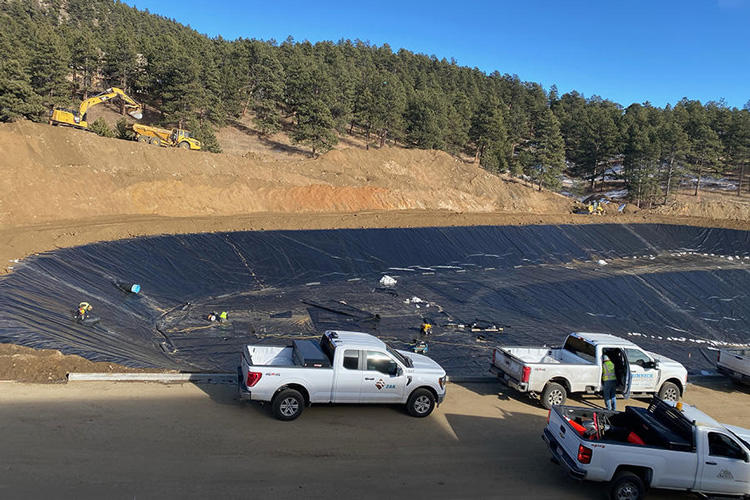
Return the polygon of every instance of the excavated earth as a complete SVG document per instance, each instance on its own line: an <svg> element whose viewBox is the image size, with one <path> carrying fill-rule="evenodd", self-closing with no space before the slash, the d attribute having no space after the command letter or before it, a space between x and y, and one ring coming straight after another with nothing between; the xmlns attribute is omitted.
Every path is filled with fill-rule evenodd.
<svg viewBox="0 0 750 500"><path fill-rule="evenodd" d="M721 201L674 205L653 212L601 217L571 215L571 200L486 171L441 152L388 148L366 150L354 147L332 151L316 159L274 154L215 154L163 149L127 141L101 138L86 132L25 122L0 125L1 176L0 181L0 270L7 274L0 286L19 284L23 273L52 261L62 264L70 280L81 261L67 260L61 249L90 243L155 235L211 232L334 229L537 225L563 227L595 222L613 224L613 234L622 234L623 224L645 223L737 229L741 232L700 232L656 244L647 242L610 252L616 264L605 273L604 282L634 286L645 281L659 290L635 294L674 305L668 325L648 324L648 336L664 325L684 330L693 325L695 335L665 335L673 338L741 342L739 331L748 326L745 260L730 262L709 254L710 247L745 256L749 210L740 203L730 204L732 209L718 210ZM67 368L103 371L121 368L115 360L135 368L223 367L224 357L213 363L169 358L170 348L160 350L170 361L161 363L142 353L138 362L106 354L107 349L76 349L76 341L91 346L86 331L78 331L75 342L50 341L60 330L70 330L68 323L42 339L31 323L4 337L14 343L80 353L103 364L94 365L86 359L0 344L0 377L55 382ZM581 256L549 244L549 253L521 271L508 267L500 273L491 269L475 280L509 300L508 291L539 294L539 282L561 287L557 293L575 293L576 284L603 283L595 258L606 253L606 249L584 244ZM703 299L730 305L728 310L711 306L707 312L727 315L719 323L681 315L680 299L694 307ZM308 336L312 327L331 324L304 316L307 310L289 306L292 319L269 322ZM545 328L545 320L528 311L514 319L525 333L517 338L534 341L530 328ZM493 332L471 336L471 355L486 351L485 341L500 343L512 338L513 326L505 338ZM705 294L666 289L681 286L688 290L693 276L709 277L698 286L720 286L722 296L713 299L710 289ZM166 326L174 336L184 339L200 315L196 310L184 320L175 320ZM76 297L51 297L58 310L99 288L99 282L77 287ZM602 319L596 303L581 305L581 313L597 320L596 326L613 328L621 319ZM161 307L197 297L172 296L139 312L142 319L156 318ZM240 331L232 331L232 344L255 339L249 316ZM626 258L656 252L656 260L632 269ZM352 302L355 290L328 283L326 289ZM296 283L285 294L297 304L306 283ZM6 300L0 337L18 311L8 307ZM483 294L485 305L502 315L504 304ZM372 264L367 270L368 279L388 270ZM247 297L250 290L237 286L229 295ZM405 343L411 334L404 322L404 332L393 337ZM560 275L550 277L548 264L563 267ZM423 291L432 286L417 279L411 285ZM269 315L280 312L258 298ZM564 328L575 328L575 317L566 317ZM47 301L39 306L39 313L50 314ZM550 319L547 326L556 331L563 327ZM96 269L93 275L112 277L106 270ZM70 290L71 280L61 288L50 286L50 290ZM257 255L245 248L238 248L239 255ZM201 300L213 304L212 294L207 292ZM117 325L109 324L104 331L118 331ZM255 241L240 234L236 241ZM51 280L61 278L47 268ZM518 277L518 285L508 280L510 275ZM125 263L112 263L120 272ZM516 303L514 315L524 311ZM512 239L502 244L513 248ZM659 252L643 251L650 246ZM449 357L450 350L437 357Z"/></svg>

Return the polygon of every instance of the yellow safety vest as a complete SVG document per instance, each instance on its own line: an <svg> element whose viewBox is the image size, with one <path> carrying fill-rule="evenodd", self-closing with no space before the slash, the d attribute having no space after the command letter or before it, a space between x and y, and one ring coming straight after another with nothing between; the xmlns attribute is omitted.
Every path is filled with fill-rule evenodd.
<svg viewBox="0 0 750 500"><path fill-rule="evenodd" d="M615 381L616 379L615 366L612 361L606 361L603 363L602 382Z"/></svg>

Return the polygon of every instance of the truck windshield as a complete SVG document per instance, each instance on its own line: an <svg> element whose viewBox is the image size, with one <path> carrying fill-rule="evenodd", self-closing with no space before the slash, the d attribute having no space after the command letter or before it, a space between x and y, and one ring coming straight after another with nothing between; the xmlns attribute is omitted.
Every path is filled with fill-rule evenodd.
<svg viewBox="0 0 750 500"><path fill-rule="evenodd" d="M386 345L387 350L391 355L397 359L404 365L408 367L413 367L412 360L404 356L389 346Z"/></svg>
<svg viewBox="0 0 750 500"><path fill-rule="evenodd" d="M588 361L595 362L596 347L582 339L571 335L567 337L564 347L564 349Z"/></svg>
<svg viewBox="0 0 750 500"><path fill-rule="evenodd" d="M750 450L750 443L748 443L748 441L740 437L739 435L732 431L728 429L727 429L733 436L743 443L744 446L749 450Z"/></svg>

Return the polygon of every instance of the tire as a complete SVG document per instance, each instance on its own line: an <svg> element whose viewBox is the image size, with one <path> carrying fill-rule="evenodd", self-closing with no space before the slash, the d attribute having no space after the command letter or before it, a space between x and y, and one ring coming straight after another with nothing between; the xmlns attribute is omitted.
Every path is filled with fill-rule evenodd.
<svg viewBox="0 0 750 500"><path fill-rule="evenodd" d="M274 417L283 421L290 421L299 417L303 411L305 400L298 390L291 389L285 389L280 392L273 398L272 405L272 409Z"/></svg>
<svg viewBox="0 0 750 500"><path fill-rule="evenodd" d="M161 145L161 141L159 137L151 137L150 142L150 144L154 145L159 146Z"/></svg>
<svg viewBox="0 0 750 500"><path fill-rule="evenodd" d="M554 382L550 382L546 384L540 399L542 406L546 409L551 409L555 405L564 405L567 399L567 390L561 385Z"/></svg>
<svg viewBox="0 0 750 500"><path fill-rule="evenodd" d="M184 141L180 143L179 146L181 149L190 149L190 144L186 141Z"/></svg>
<svg viewBox="0 0 750 500"><path fill-rule="evenodd" d="M406 406L407 410L412 417L423 418L431 414L434 409L436 403L436 399L432 392L426 389L416 389L409 397Z"/></svg>
<svg viewBox="0 0 750 500"><path fill-rule="evenodd" d="M142 143L146 143L150 142L149 139L149 137L142 135L138 135L137 140Z"/></svg>
<svg viewBox="0 0 750 500"><path fill-rule="evenodd" d="M663 400L671 401L676 402L680 399L680 391L679 387L675 384L671 382L665 382L661 387L658 393L658 397Z"/></svg>
<svg viewBox="0 0 750 500"><path fill-rule="evenodd" d="M610 500L642 500L645 494L645 486L641 478L637 475L631 472L623 471L618 473L610 483L609 496Z"/></svg>

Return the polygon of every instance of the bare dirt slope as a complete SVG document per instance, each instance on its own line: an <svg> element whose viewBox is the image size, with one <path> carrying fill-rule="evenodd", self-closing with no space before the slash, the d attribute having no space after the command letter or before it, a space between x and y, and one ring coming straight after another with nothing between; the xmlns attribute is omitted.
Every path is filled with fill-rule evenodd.
<svg viewBox="0 0 750 500"><path fill-rule="evenodd" d="M169 216L232 215L262 212L301 213L368 210L421 209L484 212L564 213L571 203L561 196L505 180L441 152L390 148L366 151L353 148L332 151L316 159L277 159L167 149L128 141L102 138L82 131L27 122L0 125L0 149L4 166L0 187L3 193L0 208L0 227L14 226L58 220L117 215L158 215Z"/></svg>
<svg viewBox="0 0 750 500"><path fill-rule="evenodd" d="M13 380L21 382L44 383L61 383L66 381L67 374L71 372L119 373L128 372L145 372L154 371L163 372L163 370L149 370L126 367L113 363L93 362L76 355L63 355L60 351L45 349L33 349L28 347L9 344L0 344L0 380Z"/></svg>

